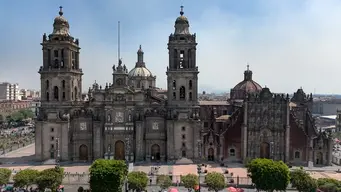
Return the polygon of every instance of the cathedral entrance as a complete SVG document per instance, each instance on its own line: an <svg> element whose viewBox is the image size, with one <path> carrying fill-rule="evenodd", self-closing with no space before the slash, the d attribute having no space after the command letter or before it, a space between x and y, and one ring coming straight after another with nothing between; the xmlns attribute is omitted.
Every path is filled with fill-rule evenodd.
<svg viewBox="0 0 341 192"><path fill-rule="evenodd" d="M86 161L88 160L88 148L87 146L83 144L83 146L82 144L79 148L79 160Z"/></svg>
<svg viewBox="0 0 341 192"><path fill-rule="evenodd" d="M124 142L119 140L119 142L118 140L115 144L115 159L118 160L125 160L125 146Z"/></svg>
<svg viewBox="0 0 341 192"><path fill-rule="evenodd" d="M160 161L160 146L156 144L154 144L153 146L152 144L151 151L151 161Z"/></svg>
<svg viewBox="0 0 341 192"><path fill-rule="evenodd" d="M323 153L321 152L319 152L317 153L316 162L315 161L316 165L322 165L323 163Z"/></svg>
<svg viewBox="0 0 341 192"><path fill-rule="evenodd" d="M214 161L214 149L213 148L209 148L208 151L208 161Z"/></svg>
<svg viewBox="0 0 341 192"><path fill-rule="evenodd" d="M264 143L261 143L260 148L260 158L270 158L270 144L266 142L262 142Z"/></svg>

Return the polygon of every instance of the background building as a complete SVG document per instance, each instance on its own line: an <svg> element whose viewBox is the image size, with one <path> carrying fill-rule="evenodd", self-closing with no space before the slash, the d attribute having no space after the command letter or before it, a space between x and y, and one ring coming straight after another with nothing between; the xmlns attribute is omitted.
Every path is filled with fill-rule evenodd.
<svg viewBox="0 0 341 192"><path fill-rule="evenodd" d="M6 82L4 82L0 84L0 100L15 101L19 99L19 85L17 84L13 84Z"/></svg>

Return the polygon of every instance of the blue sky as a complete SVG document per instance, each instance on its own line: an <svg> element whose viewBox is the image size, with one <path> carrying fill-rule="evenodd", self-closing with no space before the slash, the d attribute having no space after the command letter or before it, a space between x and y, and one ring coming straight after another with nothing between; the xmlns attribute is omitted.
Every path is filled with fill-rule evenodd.
<svg viewBox="0 0 341 192"><path fill-rule="evenodd" d="M242 80L244 71L248 62L255 80L263 86L269 87L272 91L291 93L301 86L308 92L327 93L341 93L341 88L338 83L341 69L341 56L340 52L341 36L341 0L276 0L213 0L209 1L197 0L104 0L97 1L87 0L24 1L13 0L0 2L0 22L1 26L0 35L0 81L18 82L22 88L40 88L38 69L42 62L42 53L40 44L43 33L51 34L53 21L59 10L58 6L63 5L64 14L71 26L71 35L80 39L81 53L81 66L84 72L83 81L84 91L96 80L103 85L112 81L111 70L112 65L117 63L117 21L121 21L121 56L128 69L132 69L136 61L136 52L140 43L145 53L145 61L147 66L157 78L157 85L162 88L166 88L166 78L165 71L168 64L167 42L169 34L174 31L174 22L179 13L179 6L184 5L185 14L190 20L191 32L197 34L198 47L197 62L200 72L199 79L200 91L205 90L209 92L213 90L227 91Z"/></svg>

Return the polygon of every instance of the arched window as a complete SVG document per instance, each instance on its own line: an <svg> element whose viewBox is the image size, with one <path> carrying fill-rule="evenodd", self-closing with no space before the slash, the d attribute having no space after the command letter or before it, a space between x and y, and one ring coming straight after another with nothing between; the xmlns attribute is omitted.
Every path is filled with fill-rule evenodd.
<svg viewBox="0 0 341 192"><path fill-rule="evenodd" d="M46 92L46 101L49 101L49 96L50 98L49 93L49 92Z"/></svg>
<svg viewBox="0 0 341 192"><path fill-rule="evenodd" d="M172 87L174 91L176 88L176 80L173 80Z"/></svg>
<svg viewBox="0 0 341 192"><path fill-rule="evenodd" d="M191 102L192 98L192 93L190 91L189 95L189 99Z"/></svg>
<svg viewBox="0 0 341 192"><path fill-rule="evenodd" d="M65 86L65 80L62 80L62 87L64 90Z"/></svg>
<svg viewBox="0 0 341 192"><path fill-rule="evenodd" d="M59 100L59 90L57 86L55 86L53 90L54 90L54 98L55 100Z"/></svg>
<svg viewBox="0 0 341 192"><path fill-rule="evenodd" d="M186 94L185 88L186 87L182 86L180 88L180 100L185 100L186 96L185 98Z"/></svg>
<svg viewBox="0 0 341 192"><path fill-rule="evenodd" d="M49 80L46 80L46 90L49 90Z"/></svg>
<svg viewBox="0 0 341 192"><path fill-rule="evenodd" d="M66 96L65 92L63 92L62 95L62 99L65 100Z"/></svg>
<svg viewBox="0 0 341 192"><path fill-rule="evenodd" d="M235 155L235 148L234 150L233 148L229 150L229 156L234 157Z"/></svg>
<svg viewBox="0 0 341 192"><path fill-rule="evenodd" d="M190 80L189 83L189 88L191 91L192 87L192 80Z"/></svg>
<svg viewBox="0 0 341 192"><path fill-rule="evenodd" d="M76 101L78 98L78 92L77 87L74 87L74 92Z"/></svg>
<svg viewBox="0 0 341 192"><path fill-rule="evenodd" d="M59 68L59 63L58 59L55 59L54 62L54 68Z"/></svg>
<svg viewBox="0 0 341 192"><path fill-rule="evenodd" d="M173 92L173 100L176 100L176 92Z"/></svg>
<svg viewBox="0 0 341 192"><path fill-rule="evenodd" d="M300 157L300 152L298 151L296 151L294 155L295 159L299 159Z"/></svg>

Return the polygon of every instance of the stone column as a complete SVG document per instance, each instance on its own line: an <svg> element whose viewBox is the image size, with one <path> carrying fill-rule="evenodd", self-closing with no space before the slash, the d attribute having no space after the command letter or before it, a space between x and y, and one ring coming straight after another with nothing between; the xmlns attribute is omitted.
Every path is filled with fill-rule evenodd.
<svg viewBox="0 0 341 192"><path fill-rule="evenodd" d="M143 140L144 136L144 127L142 122L141 121L137 121L135 127L136 131L135 129L136 136L135 134L136 141L135 139L136 149L135 153L136 153L135 157L137 162L139 161L143 161L144 159L144 150L145 152Z"/></svg>
<svg viewBox="0 0 341 192"><path fill-rule="evenodd" d="M285 154L285 158L284 162L289 162L290 158L290 109L289 102L287 102L286 123L286 127L285 144L286 146L285 151L286 149Z"/></svg>
<svg viewBox="0 0 341 192"><path fill-rule="evenodd" d="M242 128L243 130L242 129L243 137L242 146L243 154L242 158L244 158L241 160L245 161L247 157L247 148L248 140L247 142L248 138L247 140L248 133L248 129L247 127L248 121L247 123L248 118L247 114L248 110L248 103L246 102L244 102L244 123Z"/></svg>
<svg viewBox="0 0 341 192"><path fill-rule="evenodd" d="M220 142L219 157L219 161L223 161L224 159L224 137L222 134L220 137Z"/></svg>

